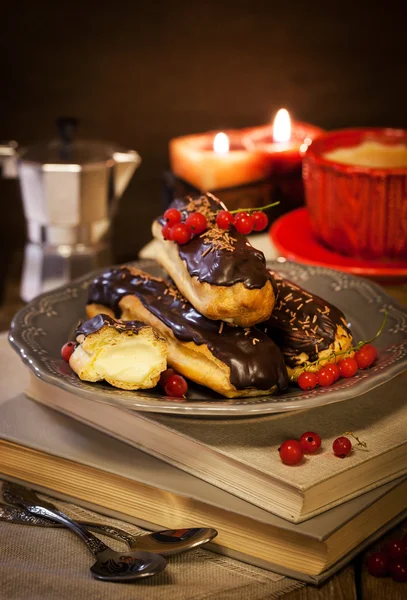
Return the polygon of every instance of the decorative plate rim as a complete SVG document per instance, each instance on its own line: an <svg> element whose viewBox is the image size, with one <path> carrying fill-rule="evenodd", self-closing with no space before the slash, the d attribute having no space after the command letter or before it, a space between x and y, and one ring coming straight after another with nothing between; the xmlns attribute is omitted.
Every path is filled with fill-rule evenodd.
<svg viewBox="0 0 407 600"><path fill-rule="evenodd" d="M404 340L386 349L396 354L387 360L366 371L361 371L357 377L342 381L340 388L319 388L310 392L298 391L298 395L284 399L284 395L264 396L244 398L179 402L158 398L143 392L132 392L110 388L99 388L94 384L83 382L78 378L72 380L62 376L56 370L50 371L51 358L47 364L48 351L41 347L40 338L48 332L33 325L32 321L38 313L51 317L56 315L55 304L75 298L79 291L85 289L95 276L108 268L98 269L56 289L39 295L17 312L12 321L8 337L10 344L33 373L42 380L67 391L97 402L109 403L129 410L198 417L227 417L250 416L312 408L357 397L383 384L407 369L407 311L382 288L374 282L343 272L320 266L307 265L280 259L267 262L270 267L287 275L287 270L291 270L296 281L301 284L311 276L330 276L334 290L347 289L357 290L368 302L377 302L381 310L386 309L396 320L393 334L406 332ZM159 266L152 260L140 260L127 264L136 264L138 268L147 270Z"/></svg>

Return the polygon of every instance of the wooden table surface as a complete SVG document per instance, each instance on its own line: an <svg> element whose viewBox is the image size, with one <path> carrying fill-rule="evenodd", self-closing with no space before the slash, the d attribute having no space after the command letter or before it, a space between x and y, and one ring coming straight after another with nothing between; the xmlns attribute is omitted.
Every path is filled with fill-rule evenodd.
<svg viewBox="0 0 407 600"><path fill-rule="evenodd" d="M284 600L405 600L407 596L407 584L394 582L391 578L376 578L369 575L366 568L366 557L373 550L370 548L337 574L323 584L318 588L308 585L288 593L284 596ZM19 297L19 282L17 278L10 278L5 286L3 303L0 307L0 331L7 330L14 314L23 304ZM407 285L385 287L388 292L402 304L407 307ZM407 531L407 520L372 547L377 548L386 539L392 537L399 537ZM20 272L21 256L16 256L14 265L10 272Z"/></svg>

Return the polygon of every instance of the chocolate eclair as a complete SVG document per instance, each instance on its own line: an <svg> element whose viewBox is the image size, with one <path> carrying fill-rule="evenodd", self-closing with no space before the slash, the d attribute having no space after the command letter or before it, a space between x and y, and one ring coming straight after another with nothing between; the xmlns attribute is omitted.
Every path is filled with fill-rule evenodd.
<svg viewBox="0 0 407 600"><path fill-rule="evenodd" d="M154 387L157 383L161 374L167 367L167 345L164 339L155 332L153 328L138 321L119 321L106 314L100 314L80 324L75 333L76 346L69 360L69 364L82 380L94 382L104 380L116 387L128 390L147 389Z"/></svg>
<svg viewBox="0 0 407 600"><path fill-rule="evenodd" d="M335 362L336 358L333 353L343 352L352 346L352 336L343 313L336 307L326 301L284 278L275 272L271 271L277 286L278 294L276 305L270 318L259 326L266 333L273 339L282 351L287 367L288 372L292 380L296 380L300 372L299 368L306 367L315 371L328 362ZM317 367L308 365L320 359ZM344 354L337 356L338 360L344 357Z"/></svg>
<svg viewBox="0 0 407 600"><path fill-rule="evenodd" d="M213 390L226 397L255 396L271 393L277 389L283 391L288 385L287 372L281 352L273 341L264 333L255 327L243 329L220 321L211 320L199 313L175 287L163 279L154 277L130 267L123 267L110 270L95 279L89 288L87 311L89 317L101 313L109 313L124 320L138 319L150 325L164 337L168 344L168 364L190 379Z"/></svg>
<svg viewBox="0 0 407 600"><path fill-rule="evenodd" d="M244 235L237 232L234 228L229 231L219 228L216 223L216 213L226 207L216 198L209 193L196 198L189 197L174 200L171 207L179 210L185 218L189 212L199 211L206 216L208 227L204 232L194 237L187 243L182 245L163 239L162 228L165 223L163 216L153 222L152 233L157 242L155 250L155 258L169 274L180 291L198 311L209 319L225 321L243 327L249 327L269 318L275 302L275 290L273 277L267 269L264 254L253 248Z"/></svg>

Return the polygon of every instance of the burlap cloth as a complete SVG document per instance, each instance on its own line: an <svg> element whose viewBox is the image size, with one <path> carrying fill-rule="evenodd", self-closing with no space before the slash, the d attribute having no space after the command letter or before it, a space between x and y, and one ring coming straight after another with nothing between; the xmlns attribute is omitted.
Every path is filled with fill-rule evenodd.
<svg viewBox="0 0 407 600"><path fill-rule="evenodd" d="M7 600L131 600L255 600L279 598L289 591L305 584L216 554L201 548L168 558L168 565L164 572L149 579L129 584L118 584L94 580L88 570L95 560L80 539L68 530L45 528L0 522L0 600ZM144 532L136 526L102 516L71 504L53 500L54 504L73 518L115 525L135 535ZM100 536L105 543L118 550L127 547L121 542Z"/></svg>

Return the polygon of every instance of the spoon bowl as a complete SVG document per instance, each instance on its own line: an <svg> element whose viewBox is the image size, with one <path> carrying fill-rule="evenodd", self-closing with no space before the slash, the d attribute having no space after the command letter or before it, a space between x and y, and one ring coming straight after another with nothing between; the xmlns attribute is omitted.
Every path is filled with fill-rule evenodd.
<svg viewBox="0 0 407 600"><path fill-rule="evenodd" d="M100 580L116 582L129 582L154 575L164 570L166 565L166 560L161 556L140 550L129 552L117 552L110 549L102 552L97 555L97 560L90 569L93 577Z"/></svg>
<svg viewBox="0 0 407 600"><path fill-rule="evenodd" d="M218 533L214 528L187 528L185 529L165 530L139 536L134 539L134 543L130 544L131 549L137 549L156 553L162 555L168 555L175 554L195 548L211 541Z"/></svg>

